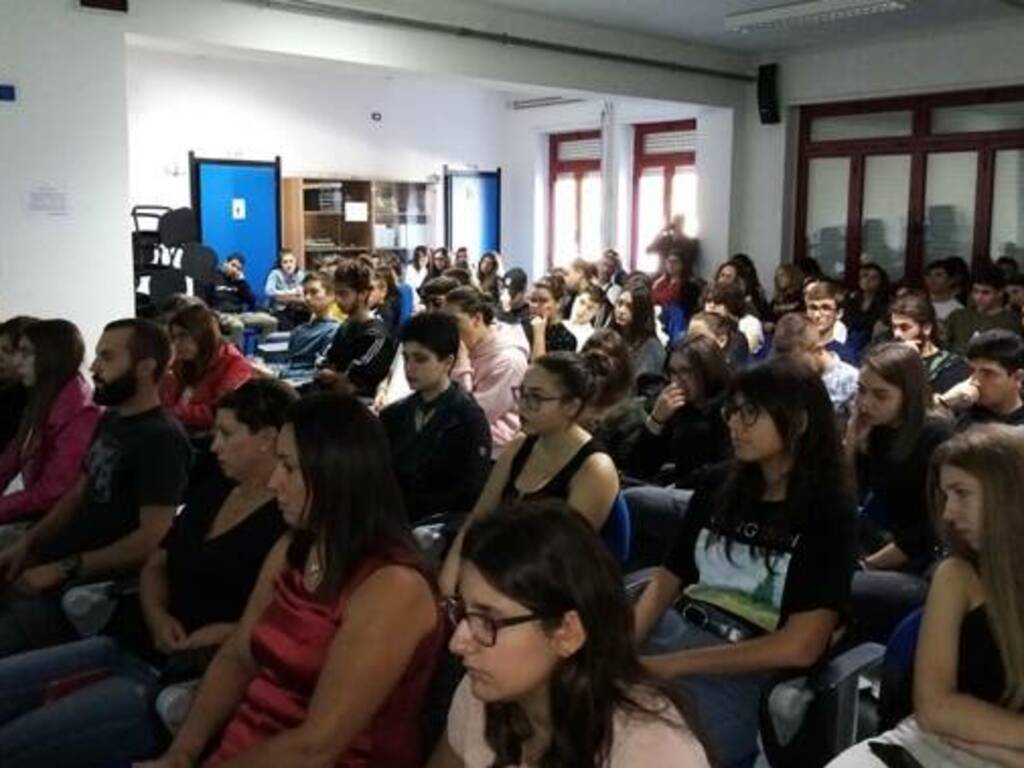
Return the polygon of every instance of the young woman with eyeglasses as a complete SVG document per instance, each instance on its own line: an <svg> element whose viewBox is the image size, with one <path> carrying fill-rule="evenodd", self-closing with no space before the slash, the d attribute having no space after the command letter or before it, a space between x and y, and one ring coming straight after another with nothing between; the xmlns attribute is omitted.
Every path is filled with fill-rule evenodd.
<svg viewBox="0 0 1024 768"><path fill-rule="evenodd" d="M693 696L711 739L726 765L741 764L756 753L760 696L765 683L775 671L810 669L824 657L847 605L855 556L854 508L831 404L819 376L806 367L775 360L739 373L722 408L734 451L734 459L708 472L696 490L680 530L665 561L639 599L636 609L637 641L648 640L646 666L659 677L675 680ZM682 597L682 616L669 610Z"/></svg>
<svg viewBox="0 0 1024 768"><path fill-rule="evenodd" d="M427 768L488 768L492 766L592 766L604 768L705 768L709 763L699 740L692 731L679 693L652 678L639 664L631 641L632 615L618 567L589 526L562 501L548 501L512 505L470 525L466 533L456 595L445 604L455 629L449 648L462 659L468 672L454 696L445 733Z"/></svg>
<svg viewBox="0 0 1024 768"><path fill-rule="evenodd" d="M564 352L547 354L529 367L520 386L512 389L518 403L523 435L512 440L498 459L470 516L472 521L492 513L503 501L551 498L565 500L597 530L601 530L607 521L619 490L618 474L611 458L602 446L578 422L594 391L594 379L585 361L578 354ZM442 590L448 595L454 590L459 566L462 537L460 533L446 559L441 575Z"/></svg>

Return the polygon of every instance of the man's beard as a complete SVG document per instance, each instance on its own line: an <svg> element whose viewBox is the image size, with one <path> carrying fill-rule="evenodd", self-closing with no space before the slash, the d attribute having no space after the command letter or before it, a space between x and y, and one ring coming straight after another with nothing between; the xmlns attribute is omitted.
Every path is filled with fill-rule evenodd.
<svg viewBox="0 0 1024 768"><path fill-rule="evenodd" d="M138 388L138 384L135 372L130 370L124 374L110 381L106 382L93 377L94 387L93 399L96 404L107 406L118 406L134 397Z"/></svg>

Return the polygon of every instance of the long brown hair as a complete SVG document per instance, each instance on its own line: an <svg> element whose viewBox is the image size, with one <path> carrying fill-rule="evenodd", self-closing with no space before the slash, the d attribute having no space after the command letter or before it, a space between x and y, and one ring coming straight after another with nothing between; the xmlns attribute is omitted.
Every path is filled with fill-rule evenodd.
<svg viewBox="0 0 1024 768"><path fill-rule="evenodd" d="M931 390L921 356L909 346L895 341L871 347L864 355L860 370L869 369L889 384L900 389L902 402L899 417L899 423L895 428L895 438L891 446L890 457L899 460L907 458L914 451L924 426L931 400Z"/></svg>
<svg viewBox="0 0 1024 768"><path fill-rule="evenodd" d="M67 383L78 374L84 358L84 342L78 328L69 321L60 319L38 321L27 325L22 334L22 338L33 344L35 383L29 390L29 399L21 421L15 444L23 455L29 453L48 417L53 404Z"/></svg>
<svg viewBox="0 0 1024 768"><path fill-rule="evenodd" d="M1001 425L979 425L953 437L937 449L932 462L929 483L932 514L951 552L977 567L985 594L985 607L1005 671L1006 683L1003 700L1005 706L1018 711L1024 709L1024 572L1019 563L1020 552L1024 547L1024 515L1020 515L1020 502L1024 495L1024 437L1018 428ZM956 467L976 478L981 485L982 525L980 551L975 551L941 520L945 499L938 481L941 466Z"/></svg>
<svg viewBox="0 0 1024 768"><path fill-rule="evenodd" d="M216 314L204 305L192 305L178 312L171 320L169 326L181 329L194 341L197 347L197 354L194 360L180 361L180 375L183 383L188 386L196 384L206 372L220 349L223 342Z"/></svg>

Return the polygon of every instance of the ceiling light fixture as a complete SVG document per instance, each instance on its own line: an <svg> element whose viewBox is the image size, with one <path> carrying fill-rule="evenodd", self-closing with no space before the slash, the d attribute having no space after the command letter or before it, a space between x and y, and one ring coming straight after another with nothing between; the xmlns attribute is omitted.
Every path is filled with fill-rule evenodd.
<svg viewBox="0 0 1024 768"><path fill-rule="evenodd" d="M827 23L883 13L904 11L914 0L801 0L758 10L729 14L725 18L726 27L733 31L743 32L815 24Z"/></svg>

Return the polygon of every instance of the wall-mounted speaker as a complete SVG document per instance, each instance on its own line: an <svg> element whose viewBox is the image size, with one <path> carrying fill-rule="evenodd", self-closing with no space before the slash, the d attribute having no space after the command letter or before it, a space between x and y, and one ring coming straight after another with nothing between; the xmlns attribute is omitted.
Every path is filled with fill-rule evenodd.
<svg viewBox="0 0 1024 768"><path fill-rule="evenodd" d="M79 3L82 8L87 8L128 13L128 0L79 0Z"/></svg>
<svg viewBox="0 0 1024 768"><path fill-rule="evenodd" d="M757 92L760 120L762 124L779 124L780 116L777 87L777 79L778 65L773 63L760 66L758 70Z"/></svg>

